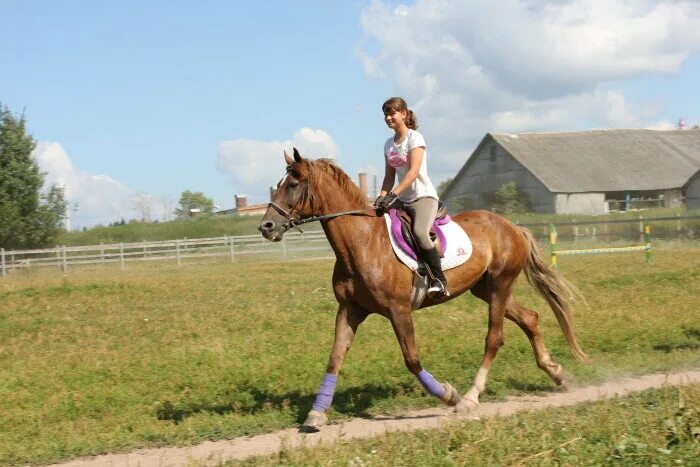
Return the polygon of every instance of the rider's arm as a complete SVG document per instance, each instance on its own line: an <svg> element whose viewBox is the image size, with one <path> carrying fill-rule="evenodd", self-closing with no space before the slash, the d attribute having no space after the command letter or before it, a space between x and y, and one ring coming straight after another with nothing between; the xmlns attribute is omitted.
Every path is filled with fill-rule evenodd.
<svg viewBox="0 0 700 467"><path fill-rule="evenodd" d="M380 196L384 196L391 191L396 177L396 170L385 161L385 173L380 194Z"/></svg>
<svg viewBox="0 0 700 467"><path fill-rule="evenodd" d="M412 184L418 176L425 152L425 146L419 146L421 147L416 147L410 150L408 154L409 170L406 175L392 191L396 194L400 193Z"/></svg>

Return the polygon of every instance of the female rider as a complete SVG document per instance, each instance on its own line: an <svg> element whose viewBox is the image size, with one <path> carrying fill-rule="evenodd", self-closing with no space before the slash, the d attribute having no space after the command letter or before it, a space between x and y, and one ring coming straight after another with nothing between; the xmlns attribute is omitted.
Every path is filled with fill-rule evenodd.
<svg viewBox="0 0 700 467"><path fill-rule="evenodd" d="M430 286L428 290L429 295L448 295L446 279L442 270L440 256L429 235L429 231L434 221L438 208L438 195L427 173L427 154L425 140L417 130L417 120L412 110L408 109L405 100L399 97L391 97L381 106L387 126L394 131L394 135L388 139L384 145L385 173L380 194L375 203L376 208L386 211L391 207L401 207L408 212L412 219L412 230L419 247L422 259L426 262L432 274ZM397 174L399 183L394 187Z"/></svg>

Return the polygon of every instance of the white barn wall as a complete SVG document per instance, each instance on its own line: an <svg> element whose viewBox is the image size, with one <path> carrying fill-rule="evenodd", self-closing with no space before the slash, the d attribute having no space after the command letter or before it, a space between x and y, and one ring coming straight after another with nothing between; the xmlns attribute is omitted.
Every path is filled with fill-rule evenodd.
<svg viewBox="0 0 700 467"><path fill-rule="evenodd" d="M555 212L558 214L581 214L592 215L605 214L607 211L605 205L605 193L558 193L555 197Z"/></svg>
<svg viewBox="0 0 700 467"><path fill-rule="evenodd" d="M661 190L659 194L663 195L666 200L666 207L679 208L684 206L682 188L675 188L673 189Z"/></svg>

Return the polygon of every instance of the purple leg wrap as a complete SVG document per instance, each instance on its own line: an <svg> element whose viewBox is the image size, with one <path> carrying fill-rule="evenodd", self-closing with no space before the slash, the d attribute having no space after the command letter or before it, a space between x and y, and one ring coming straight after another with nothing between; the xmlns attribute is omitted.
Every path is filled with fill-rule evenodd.
<svg viewBox="0 0 700 467"><path fill-rule="evenodd" d="M337 381L337 376L327 373L324 378L312 408L315 410L322 412L326 412L330 406L332 401L336 383Z"/></svg>
<svg viewBox="0 0 700 467"><path fill-rule="evenodd" d="M446 392L444 386L437 381L430 373L423 369L417 376L418 380L429 394L435 397L440 399L444 398Z"/></svg>

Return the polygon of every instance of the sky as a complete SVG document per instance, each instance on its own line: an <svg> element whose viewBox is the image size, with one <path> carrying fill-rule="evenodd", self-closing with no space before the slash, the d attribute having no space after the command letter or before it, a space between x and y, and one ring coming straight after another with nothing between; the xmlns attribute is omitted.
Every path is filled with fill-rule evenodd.
<svg viewBox="0 0 700 467"><path fill-rule="evenodd" d="M66 186L73 228L140 217L169 220L183 190L202 191L224 210L234 206L234 195L248 195L249 203L267 202L269 190L284 174L282 151L297 147L307 157L333 157L354 179L360 171L383 176L382 144L391 134L384 123L380 105L388 96L402 96L416 113L427 144L429 174L436 184L457 172L487 132L578 131L603 128L673 129L681 117L689 125L700 123L700 1L516 0L418 0L411 2L364 0L272 0L268 2L166 0L103 2L67 0L0 0L0 103L24 117L37 145L34 154L48 181Z"/></svg>

